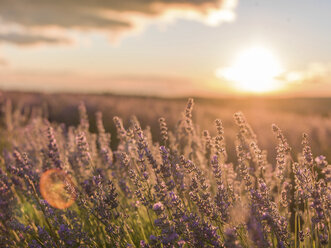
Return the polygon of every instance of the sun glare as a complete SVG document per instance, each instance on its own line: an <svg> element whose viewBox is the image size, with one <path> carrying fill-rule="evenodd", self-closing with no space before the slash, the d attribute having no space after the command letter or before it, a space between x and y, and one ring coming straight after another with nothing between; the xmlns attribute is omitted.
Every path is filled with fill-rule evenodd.
<svg viewBox="0 0 331 248"><path fill-rule="evenodd" d="M261 47L255 47L244 51L239 54L231 67L223 68L217 70L216 75L221 78L224 78L229 81L234 83L234 87L240 91L260 93L273 91L279 89L281 85L279 81L275 78L280 75L283 70L278 60L271 51L265 48Z"/></svg>
<svg viewBox="0 0 331 248"><path fill-rule="evenodd" d="M53 207L60 209L64 209L70 207L74 203L75 199L75 195L73 192L69 192L66 188L66 184L73 186L73 184L69 176L63 171L59 169L49 169L41 175L40 182L40 190L41 194L46 201Z"/></svg>

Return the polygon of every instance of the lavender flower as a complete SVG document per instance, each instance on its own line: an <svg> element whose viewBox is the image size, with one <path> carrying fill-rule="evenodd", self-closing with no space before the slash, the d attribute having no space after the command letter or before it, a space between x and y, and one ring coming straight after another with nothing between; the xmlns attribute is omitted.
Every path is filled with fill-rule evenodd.
<svg viewBox="0 0 331 248"><path fill-rule="evenodd" d="M53 128L50 126L49 125L47 129L48 145L48 155L54 164L56 168L63 169L63 167L62 162L60 158L60 154L56 139L55 140L54 132Z"/></svg>
<svg viewBox="0 0 331 248"><path fill-rule="evenodd" d="M87 133L89 129L89 122L86 108L84 102L80 102L79 106L78 106L80 121L79 128L80 126L81 131Z"/></svg>
<svg viewBox="0 0 331 248"><path fill-rule="evenodd" d="M91 158L89 146L86 139L85 133L79 133L77 137L76 138L77 149L78 155L77 155L79 159L82 163L83 165L87 166L90 164L91 160Z"/></svg>
<svg viewBox="0 0 331 248"><path fill-rule="evenodd" d="M161 117L160 119L159 117L159 123L161 134L160 132L161 139L164 145L167 145L168 139L169 139L168 134L168 128L166 123L165 118Z"/></svg>
<svg viewBox="0 0 331 248"><path fill-rule="evenodd" d="M110 134L105 131L102 120L102 114L101 112L97 112L96 115L96 123L98 131L98 141L101 157L102 155L103 161L104 163L110 167L113 165L113 154L111 148L109 147L111 138Z"/></svg>
<svg viewBox="0 0 331 248"><path fill-rule="evenodd" d="M158 130L156 125L146 126L144 120L141 125L136 117L132 117L126 129L120 117L114 117L118 140L114 139L114 150L110 148L111 136L106 131L100 111L96 115L97 134L90 131L86 108L82 102L79 106L80 122L78 126L55 125L43 119L45 115L38 110L28 111L17 108L6 107L7 129L2 130L4 138L0 140L3 155L0 160L0 247L140 247L144 248L179 247L291 247L315 243L320 246L328 246L331 205L330 187L331 169L325 156L314 157L307 135L303 135L302 150L298 157L292 157L291 150L283 133L276 125L271 126L278 142L276 157L268 156L274 163L268 162L266 152L254 132L242 113L236 113L234 117L239 130L235 142L235 151L226 147L223 125L220 120L215 120L216 134L207 130L201 131L193 122L193 100L189 99L182 117L173 130L171 121L168 125L163 117L159 119L160 137L151 136ZM42 198L38 187L41 173L54 168L65 171L71 178L72 183L50 183L47 195L55 201L61 201L63 187L74 195L73 204L65 209L54 208Z"/></svg>
<svg viewBox="0 0 331 248"><path fill-rule="evenodd" d="M277 125L273 124L272 127L272 129L276 136L278 140L277 153L277 159L276 157L277 162L277 166L278 170L277 175L280 179L282 182L284 179L284 171L288 166L288 161L290 158L290 153L291 149L285 137L280 129Z"/></svg>

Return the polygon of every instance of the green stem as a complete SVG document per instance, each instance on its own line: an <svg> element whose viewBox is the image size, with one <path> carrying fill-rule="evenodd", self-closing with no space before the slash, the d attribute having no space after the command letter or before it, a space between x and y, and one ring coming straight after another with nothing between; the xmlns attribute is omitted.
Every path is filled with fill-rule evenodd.
<svg viewBox="0 0 331 248"><path fill-rule="evenodd" d="M30 179L28 177L27 179L32 187L33 189L34 195L36 199L38 204L42 211L44 215L46 223L51 232L51 236L52 236L55 242L57 247L60 247L59 242L59 240L57 236L55 231L49 221L46 214L44 206L41 204L40 203L38 195L34 185Z"/></svg>

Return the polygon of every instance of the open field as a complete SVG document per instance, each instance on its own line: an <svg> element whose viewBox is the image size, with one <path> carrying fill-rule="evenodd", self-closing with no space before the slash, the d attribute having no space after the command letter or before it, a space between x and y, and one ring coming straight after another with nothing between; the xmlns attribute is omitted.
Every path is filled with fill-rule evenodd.
<svg viewBox="0 0 331 248"><path fill-rule="evenodd" d="M0 247L328 247L330 240L330 187L331 127L331 99L201 99L170 99L124 96L102 95L47 94L3 92L1 96L1 132L0 203Z"/></svg>
<svg viewBox="0 0 331 248"><path fill-rule="evenodd" d="M239 111L243 112L258 137L261 147L270 153L270 159L275 157L275 146L277 141L271 131L271 125L276 124L283 130L292 147L298 152L301 148L301 137L304 132L309 134L314 153L331 156L331 98L313 98L273 99L263 98L213 99L195 98L196 105L193 116L194 122L198 125L201 132L206 129L215 135L214 120L218 118L222 120L225 131L225 136L228 140L229 154L236 155L231 151L234 147L233 140L237 131L234 123L233 114ZM112 147L116 148L117 142L114 123L111 119L115 116L120 116L123 120L124 124L127 125L131 116L137 116L143 127L150 126L156 142L159 131L158 118L164 117L170 129L174 128L180 118L187 100L178 98L171 99L147 97L107 95L71 94L48 94L7 92L3 95L12 99L14 106L41 106L49 120L68 125L77 125L79 121L78 106L82 100L86 106L92 131L96 132L95 113L99 111L103 112L103 119L106 130L112 134Z"/></svg>

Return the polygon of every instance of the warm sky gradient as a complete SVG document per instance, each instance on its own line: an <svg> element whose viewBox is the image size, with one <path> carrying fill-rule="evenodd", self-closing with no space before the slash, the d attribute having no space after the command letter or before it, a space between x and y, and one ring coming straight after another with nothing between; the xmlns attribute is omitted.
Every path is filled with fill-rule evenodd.
<svg viewBox="0 0 331 248"><path fill-rule="evenodd" d="M235 96L244 94L233 87L233 82L218 76L216 72L232 65L235 58L242 51L255 47L266 47L277 59L283 70L276 80L282 87L277 91L268 94L291 96L331 96L331 0L325 0L199 0L79 0L0 0L0 88L5 89L36 90L41 91L108 92L167 96L190 95Z"/></svg>

